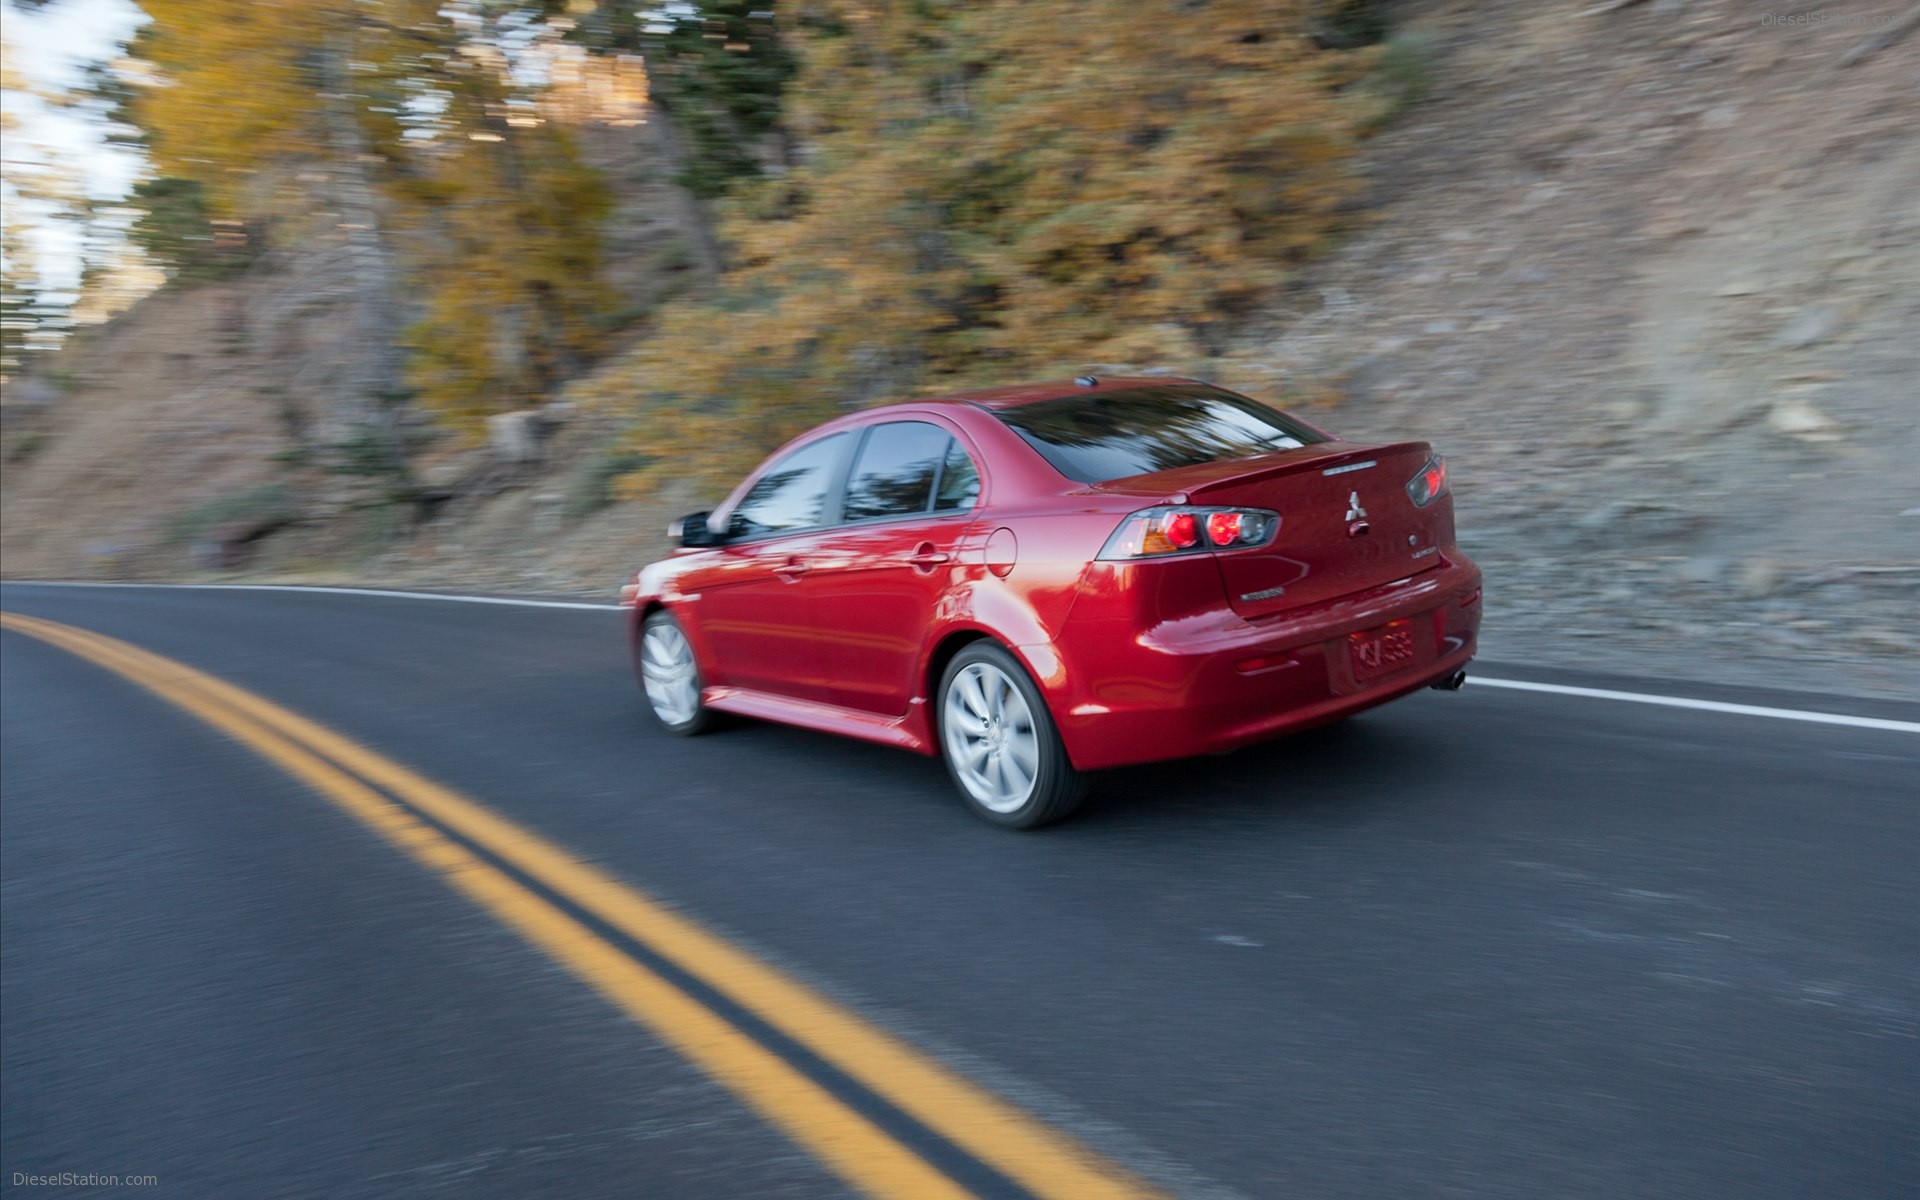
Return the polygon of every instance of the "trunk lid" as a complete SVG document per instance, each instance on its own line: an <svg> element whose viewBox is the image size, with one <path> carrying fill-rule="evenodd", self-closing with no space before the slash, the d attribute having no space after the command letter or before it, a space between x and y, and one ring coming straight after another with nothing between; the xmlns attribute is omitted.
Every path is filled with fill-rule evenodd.
<svg viewBox="0 0 1920 1200"><path fill-rule="evenodd" d="M1281 521L1272 543L1266 547L1218 552L1214 555L1230 604L1241 617L1254 618L1328 600L1412 576L1439 565L1439 541L1451 538L1451 497L1443 497L1424 508L1416 508L1406 486L1433 457L1428 442L1408 442L1374 445L1328 442L1249 459L1200 464L1101 484L1099 492L1198 506L1259 508L1279 513Z"/></svg>

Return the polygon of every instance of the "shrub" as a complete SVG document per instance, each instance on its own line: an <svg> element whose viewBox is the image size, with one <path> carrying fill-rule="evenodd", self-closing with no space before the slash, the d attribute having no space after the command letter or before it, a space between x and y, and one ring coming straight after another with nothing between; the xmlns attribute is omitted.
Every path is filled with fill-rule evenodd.
<svg viewBox="0 0 1920 1200"><path fill-rule="evenodd" d="M566 489L561 512L568 521L581 519L609 505L615 498L615 485L617 480L646 466L649 460L645 455L633 450L618 447L600 452L573 475Z"/></svg>
<svg viewBox="0 0 1920 1200"><path fill-rule="evenodd" d="M219 531L221 527L243 523L252 529L259 530L292 522L298 515L298 507L293 493L284 483L268 483L228 493L178 513L173 519L168 540L175 543L188 543L203 540Z"/></svg>
<svg viewBox="0 0 1920 1200"><path fill-rule="evenodd" d="M1389 38L1383 46L1374 74L1373 86L1385 104L1387 118L1395 115L1426 98L1432 87L1432 39L1423 33L1400 33Z"/></svg>

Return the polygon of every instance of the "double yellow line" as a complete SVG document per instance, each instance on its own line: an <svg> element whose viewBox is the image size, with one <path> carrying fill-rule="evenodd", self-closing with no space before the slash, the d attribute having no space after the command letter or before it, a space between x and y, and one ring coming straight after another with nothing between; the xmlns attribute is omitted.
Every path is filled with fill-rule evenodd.
<svg viewBox="0 0 1920 1200"><path fill-rule="evenodd" d="M1159 1193L1116 1165L735 946L490 810L302 716L185 665L102 635L33 617L0 612L0 627L42 640L115 672L216 727L306 783L526 938L683 1054L855 1187L887 1200L955 1200L973 1193L778 1054L534 890L441 831L453 834L639 944L831 1065L875 1097L1033 1195L1048 1200L1147 1200Z"/></svg>

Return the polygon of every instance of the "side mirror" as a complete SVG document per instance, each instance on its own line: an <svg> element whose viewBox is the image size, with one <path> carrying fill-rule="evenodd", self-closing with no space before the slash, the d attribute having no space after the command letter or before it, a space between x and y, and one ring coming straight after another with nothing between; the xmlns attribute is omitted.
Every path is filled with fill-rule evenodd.
<svg viewBox="0 0 1920 1200"><path fill-rule="evenodd" d="M668 535L684 547L693 548L717 545L722 539L707 526L708 512L698 512L673 520L668 527Z"/></svg>

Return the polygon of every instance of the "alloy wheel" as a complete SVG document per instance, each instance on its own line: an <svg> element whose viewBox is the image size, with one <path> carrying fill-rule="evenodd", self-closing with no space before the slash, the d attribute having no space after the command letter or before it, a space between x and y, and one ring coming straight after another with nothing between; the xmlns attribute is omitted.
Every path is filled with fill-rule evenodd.
<svg viewBox="0 0 1920 1200"><path fill-rule="evenodd" d="M671 622L662 621L647 627L642 642L641 665L644 688L650 703L661 721L670 726L681 726L692 720L698 711L700 701L697 669L691 647L682 631Z"/></svg>
<svg viewBox="0 0 1920 1200"><path fill-rule="evenodd" d="M995 813L1014 813L1031 799L1040 771L1041 746L1034 718L1025 696L1005 672L991 662L972 662L953 675L946 693L942 725L946 752L957 780L977 803Z"/></svg>

